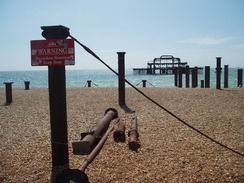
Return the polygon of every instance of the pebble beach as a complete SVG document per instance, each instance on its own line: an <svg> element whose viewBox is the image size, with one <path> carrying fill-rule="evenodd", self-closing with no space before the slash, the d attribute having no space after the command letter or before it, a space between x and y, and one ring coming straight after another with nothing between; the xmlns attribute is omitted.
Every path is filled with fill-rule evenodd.
<svg viewBox="0 0 244 183"><path fill-rule="evenodd" d="M114 141L112 134L110 134L103 148L95 159L85 171L91 183L176 183L180 182L199 183L240 183L244 182L244 88L218 90L211 88L139 88L146 94L175 115L217 141L240 153L240 155L215 143L190 128L168 113L157 106L137 92L132 88L126 88L126 106L135 113L128 113L118 105L118 88L66 88L69 149L69 167L75 169L79 167L88 155L73 155L71 142L80 139L80 133L90 130L103 116L106 109L111 107L117 109L120 120L126 124L126 139L124 143ZM0 173L0 182L7 183L25 183L29 182L42 183L50 183L52 178L52 163L51 154L49 100L47 88L31 88L27 91L23 88L13 88L13 102L9 105L5 105L5 88L0 88ZM130 150L128 146L128 134L132 117L137 117L140 146L137 152Z"/></svg>

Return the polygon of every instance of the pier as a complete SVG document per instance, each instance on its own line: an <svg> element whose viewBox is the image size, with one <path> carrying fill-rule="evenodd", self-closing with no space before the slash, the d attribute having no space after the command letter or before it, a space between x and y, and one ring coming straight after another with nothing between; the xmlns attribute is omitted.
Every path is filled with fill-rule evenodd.
<svg viewBox="0 0 244 183"><path fill-rule="evenodd" d="M181 62L181 59L177 57L175 57L171 55L162 55L162 56L158 58L154 58L154 60L147 63L147 68L133 68L133 74L142 74L146 75L146 74L150 75L161 74L159 75L175 74L175 73L180 66L182 69L182 73L185 73L186 71L187 62ZM203 68L202 67L198 67L199 70L203 70ZM190 69L190 71L195 68L193 67L188 69Z"/></svg>

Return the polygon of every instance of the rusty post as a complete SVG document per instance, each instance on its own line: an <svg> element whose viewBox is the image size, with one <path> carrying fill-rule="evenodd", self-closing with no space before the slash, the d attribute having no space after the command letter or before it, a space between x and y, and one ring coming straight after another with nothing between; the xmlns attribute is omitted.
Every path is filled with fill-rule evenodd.
<svg viewBox="0 0 244 183"><path fill-rule="evenodd" d="M25 86L25 90L29 90L30 81L24 81Z"/></svg>
<svg viewBox="0 0 244 183"><path fill-rule="evenodd" d="M186 83L186 88L189 88L189 66L187 65L185 69L186 69L185 71L186 81L185 79Z"/></svg>
<svg viewBox="0 0 244 183"><path fill-rule="evenodd" d="M205 66L205 88L210 88L210 66Z"/></svg>
<svg viewBox="0 0 244 183"><path fill-rule="evenodd" d="M113 134L114 140L116 142L125 142L125 124L123 122L119 121L115 130Z"/></svg>
<svg viewBox="0 0 244 183"><path fill-rule="evenodd" d="M179 86L177 87L182 88L182 67L180 67L178 68L179 82Z"/></svg>
<svg viewBox="0 0 244 183"><path fill-rule="evenodd" d="M87 165L91 164L96 157L98 155L106 141L109 135L113 130L115 126L119 121L119 117L116 121L107 131L96 146L89 155L78 169L69 169L63 170L63 172L57 175L55 182L56 183L65 183L69 182L76 183L89 183L89 181L88 177L85 172L85 169L89 166Z"/></svg>
<svg viewBox="0 0 244 183"><path fill-rule="evenodd" d="M132 117L130 131L128 132L129 140L129 147L131 150L135 150L136 151L140 146L138 138L139 136L137 123L137 119L135 116L133 119Z"/></svg>
<svg viewBox="0 0 244 183"><path fill-rule="evenodd" d="M243 78L242 80L243 76L243 69L238 69L238 80L237 87L241 88L243 85Z"/></svg>
<svg viewBox="0 0 244 183"><path fill-rule="evenodd" d="M221 89L221 69L222 71L221 64L221 57L216 57L216 89Z"/></svg>
<svg viewBox="0 0 244 183"><path fill-rule="evenodd" d="M65 166L69 166L68 143L67 119L66 100L66 87L65 66L48 66L48 74L49 96L50 117L51 129L51 137L52 157L52 161L53 167ZM51 39L66 39L69 35L69 28L60 25L58 26L41 26L42 31L43 29L42 36L48 40Z"/></svg>
<svg viewBox="0 0 244 183"><path fill-rule="evenodd" d="M7 105L12 103L12 86L13 82L4 82L5 86L6 96L6 103Z"/></svg>
<svg viewBox="0 0 244 183"><path fill-rule="evenodd" d="M91 153L91 152L93 149L97 144L106 131L111 121L112 120L118 117L118 113L116 109L112 108L108 108L110 109L107 109L103 118L98 121L97 125L90 130L90 131L83 133L81 133L81 140L72 142L73 152L73 153L77 155L80 154L82 155Z"/></svg>
<svg viewBox="0 0 244 183"><path fill-rule="evenodd" d="M144 87L146 87L146 84L147 80L142 80L143 86Z"/></svg>
<svg viewBox="0 0 244 183"><path fill-rule="evenodd" d="M125 61L124 56L126 52L117 52L118 56L118 73L120 76L119 78L118 76L119 90L118 96L119 98L119 105L121 106L125 105L125 82L123 78L125 78Z"/></svg>
<svg viewBox="0 0 244 183"><path fill-rule="evenodd" d="M224 65L224 88L228 88L228 65Z"/></svg>
<svg viewBox="0 0 244 183"><path fill-rule="evenodd" d="M91 80L87 80L88 87L91 87Z"/></svg>

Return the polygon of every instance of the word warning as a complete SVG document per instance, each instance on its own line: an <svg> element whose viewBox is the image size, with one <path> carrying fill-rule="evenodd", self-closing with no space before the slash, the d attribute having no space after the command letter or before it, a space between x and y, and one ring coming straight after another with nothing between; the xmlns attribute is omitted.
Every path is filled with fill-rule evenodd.
<svg viewBox="0 0 244 183"><path fill-rule="evenodd" d="M32 40L31 43L31 65L34 66L58 66L71 65L75 65L75 54L74 43L74 39L54 39L52 40Z"/></svg>

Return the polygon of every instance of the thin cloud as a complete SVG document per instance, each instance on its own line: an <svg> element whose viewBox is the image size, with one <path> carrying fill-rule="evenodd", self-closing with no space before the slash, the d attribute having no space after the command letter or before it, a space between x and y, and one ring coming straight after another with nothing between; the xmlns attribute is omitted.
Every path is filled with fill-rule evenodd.
<svg viewBox="0 0 244 183"><path fill-rule="evenodd" d="M236 37L229 37L221 38L207 37L203 37L201 38L192 38L184 40L183 40L180 42L187 43L201 45L217 45L229 42L230 41L236 39Z"/></svg>

